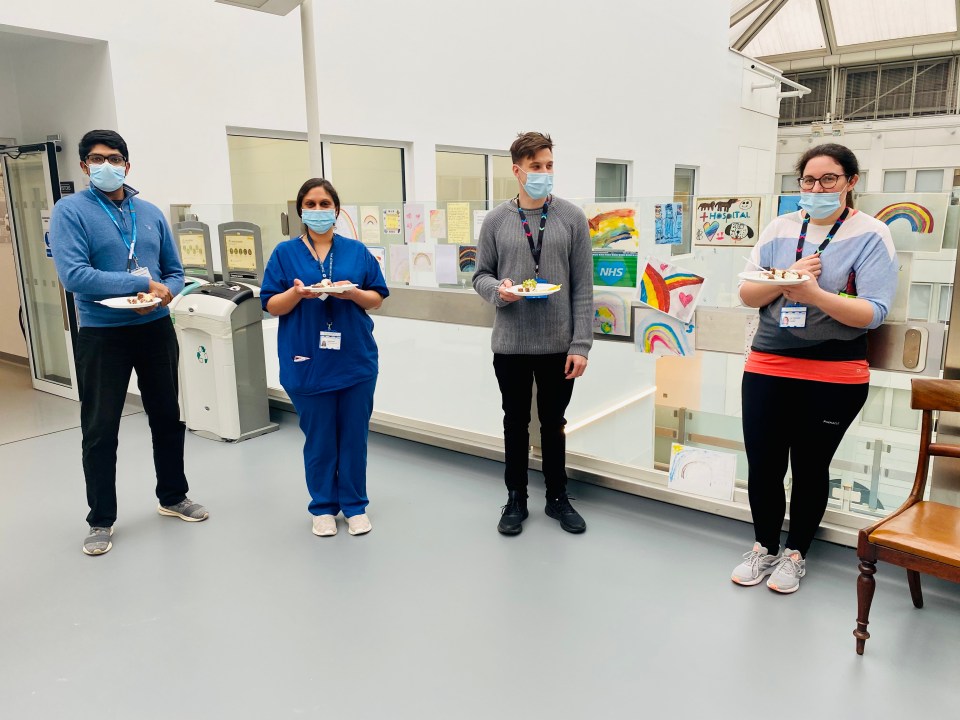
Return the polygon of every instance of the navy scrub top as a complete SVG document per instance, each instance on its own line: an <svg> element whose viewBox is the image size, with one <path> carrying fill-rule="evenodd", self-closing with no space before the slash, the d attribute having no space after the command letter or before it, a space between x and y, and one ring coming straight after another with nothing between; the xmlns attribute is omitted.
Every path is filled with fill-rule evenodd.
<svg viewBox="0 0 960 720"><path fill-rule="evenodd" d="M378 350L373 335L374 323L365 310L352 301L327 296L326 300L305 298L289 313L279 317L278 348L281 386L289 393L310 395L343 389L376 377L378 373ZM267 263L260 297L264 310L270 298L291 288L297 278L307 285L319 283L323 278L319 264L300 237L279 243ZM334 234L333 240L333 282L348 280L365 290L373 290L385 298L389 292L377 260L361 242ZM331 331L341 333L341 350L319 349L320 333L328 330L327 323L332 322ZM329 254L323 265L329 273L330 261Z"/></svg>

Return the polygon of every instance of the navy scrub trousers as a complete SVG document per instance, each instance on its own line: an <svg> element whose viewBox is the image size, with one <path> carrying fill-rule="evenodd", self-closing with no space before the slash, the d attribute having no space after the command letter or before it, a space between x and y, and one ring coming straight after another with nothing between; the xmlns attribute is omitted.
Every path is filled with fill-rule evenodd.
<svg viewBox="0 0 960 720"><path fill-rule="evenodd" d="M305 436L303 453L307 486L311 497L309 512L315 516L326 514L337 515L341 510L346 518L365 513L368 502L366 486L367 439L376 383L375 378L339 390L307 395L287 392L299 415L299 424Z"/></svg>

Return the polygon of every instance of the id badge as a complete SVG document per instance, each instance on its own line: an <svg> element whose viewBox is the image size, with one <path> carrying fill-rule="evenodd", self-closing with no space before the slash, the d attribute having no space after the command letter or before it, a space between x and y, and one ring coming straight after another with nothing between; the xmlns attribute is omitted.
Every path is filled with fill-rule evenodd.
<svg viewBox="0 0 960 720"><path fill-rule="evenodd" d="M324 350L341 350L341 333L337 332L322 331L320 335L319 349Z"/></svg>
<svg viewBox="0 0 960 720"><path fill-rule="evenodd" d="M781 309L780 328L801 328L805 327L807 310L806 306L785 306Z"/></svg>
<svg viewBox="0 0 960 720"><path fill-rule="evenodd" d="M148 268L139 266L130 272L132 273L130 274L141 277L145 277L152 280L151 274Z"/></svg>

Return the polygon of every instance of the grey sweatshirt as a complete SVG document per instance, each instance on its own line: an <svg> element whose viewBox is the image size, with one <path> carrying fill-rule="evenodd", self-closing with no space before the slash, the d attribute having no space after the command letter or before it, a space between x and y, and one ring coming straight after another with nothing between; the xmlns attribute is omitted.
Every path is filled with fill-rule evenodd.
<svg viewBox="0 0 960 720"><path fill-rule="evenodd" d="M593 261L587 220L583 211L571 203L554 196L549 205L540 264L540 277L546 281L563 285L561 290L543 299L522 299L509 304L498 297L498 286L508 277L515 285L535 277L535 264L514 200L498 206L487 215L481 227L473 286L479 295L497 307L492 337L492 350L500 354L544 354L563 353L587 356L592 345L593 293ZM541 209L524 209L535 243L540 222Z"/></svg>

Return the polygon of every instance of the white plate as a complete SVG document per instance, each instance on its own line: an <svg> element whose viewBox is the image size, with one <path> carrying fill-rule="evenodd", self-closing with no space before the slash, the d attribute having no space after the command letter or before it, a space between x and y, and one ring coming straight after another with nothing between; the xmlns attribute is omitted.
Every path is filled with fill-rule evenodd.
<svg viewBox="0 0 960 720"><path fill-rule="evenodd" d="M788 286L797 285L802 283L809 279L809 275L804 275L799 279L792 280L774 279L764 277L764 271L747 271L739 273L738 277L745 281L754 283L781 286Z"/></svg>
<svg viewBox="0 0 960 720"><path fill-rule="evenodd" d="M119 297L106 299L97 301L98 303L111 308L118 309L139 309L153 306L161 303L160 298L155 298L151 301L140 303L131 303L127 301L130 299L136 299L136 296L130 296L128 297Z"/></svg>
<svg viewBox="0 0 960 720"><path fill-rule="evenodd" d="M559 291L562 286L549 283L538 283L536 291L526 292L520 291L521 285L515 285L505 289L518 297L529 298L539 298L546 297Z"/></svg>
<svg viewBox="0 0 960 720"><path fill-rule="evenodd" d="M340 294L350 289L357 288L357 284L350 283L350 284L339 285L322 287L322 288L311 286L306 286L306 289L317 294Z"/></svg>

